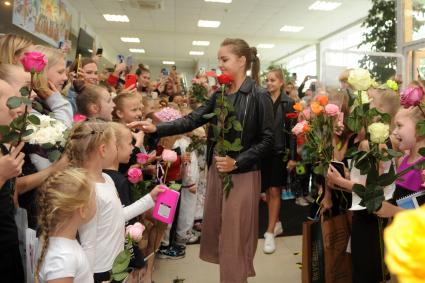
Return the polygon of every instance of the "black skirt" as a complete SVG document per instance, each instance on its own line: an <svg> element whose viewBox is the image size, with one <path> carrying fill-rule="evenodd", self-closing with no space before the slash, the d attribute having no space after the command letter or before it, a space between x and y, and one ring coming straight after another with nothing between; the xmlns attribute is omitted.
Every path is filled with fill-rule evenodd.
<svg viewBox="0 0 425 283"><path fill-rule="evenodd" d="M270 187L281 187L286 184L287 172L286 165L287 167L287 162L284 161L284 153L277 153L270 156L262 160L261 172L262 188L262 192L264 192Z"/></svg>

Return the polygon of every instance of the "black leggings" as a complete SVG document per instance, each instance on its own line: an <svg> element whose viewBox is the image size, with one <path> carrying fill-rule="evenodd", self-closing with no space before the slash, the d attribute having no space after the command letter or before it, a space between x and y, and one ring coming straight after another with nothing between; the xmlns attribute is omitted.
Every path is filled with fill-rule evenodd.
<svg viewBox="0 0 425 283"><path fill-rule="evenodd" d="M19 251L19 247L17 244L16 246L12 246L3 251L3 249L0 253L0 267L1 281L11 283L21 283L25 282L24 277L24 272L22 264L21 256Z"/></svg>

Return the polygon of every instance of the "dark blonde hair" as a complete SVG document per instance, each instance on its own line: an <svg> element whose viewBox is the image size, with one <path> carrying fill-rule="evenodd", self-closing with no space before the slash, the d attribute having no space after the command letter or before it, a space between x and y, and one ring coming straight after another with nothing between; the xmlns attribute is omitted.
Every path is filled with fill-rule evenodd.
<svg viewBox="0 0 425 283"><path fill-rule="evenodd" d="M81 80L75 80L73 86L74 84L74 89L78 94L76 99L76 103L77 107L79 113L89 117L93 114L90 111L90 105L93 104L101 108L101 99L103 96L102 92L106 90L106 89L100 86L89 84Z"/></svg>
<svg viewBox="0 0 425 283"><path fill-rule="evenodd" d="M100 145L105 144L111 141L114 137L114 133L109 123L100 121L91 121L78 123L74 125L68 138L67 143L65 147L65 151L69 159L69 163L73 166L78 167L83 167L87 160L91 158L93 153Z"/></svg>
<svg viewBox="0 0 425 283"><path fill-rule="evenodd" d="M116 122L108 122L108 123L113 131L114 134L118 145L119 144L123 141L123 133L127 131L130 132L131 132L129 128L124 125L124 124Z"/></svg>
<svg viewBox="0 0 425 283"><path fill-rule="evenodd" d="M37 199L38 209L38 219L40 235L39 234L40 243L42 243L41 253L36 266L35 277L35 282L39 283L39 273L48 249L49 243L49 235L52 231L57 230L69 219L72 217L75 211L83 207L88 204L94 192L94 185L89 179L86 171L79 168L70 168L56 173L49 177L43 184L38 191Z"/></svg>
<svg viewBox="0 0 425 283"><path fill-rule="evenodd" d="M7 34L0 37L0 63L12 64L16 64L20 63L16 61L17 57L20 57L24 51L33 45L31 40L23 36L15 34Z"/></svg>
<svg viewBox="0 0 425 283"><path fill-rule="evenodd" d="M221 44L221 46L231 46L232 53L240 57L244 56L246 59L245 71L251 70L251 75L254 80L259 84L260 61L257 55L257 49L254 47L250 47L245 40L236 38L226 38Z"/></svg>
<svg viewBox="0 0 425 283"><path fill-rule="evenodd" d="M124 107L124 101L127 99L133 99L138 98L137 96L138 94L129 93L123 92L125 93L122 93L113 98L113 103L114 101L115 106L112 113L113 117L113 120L119 122L120 120L120 119L117 114L117 111L123 111ZM142 104L142 97L140 97L140 101Z"/></svg>

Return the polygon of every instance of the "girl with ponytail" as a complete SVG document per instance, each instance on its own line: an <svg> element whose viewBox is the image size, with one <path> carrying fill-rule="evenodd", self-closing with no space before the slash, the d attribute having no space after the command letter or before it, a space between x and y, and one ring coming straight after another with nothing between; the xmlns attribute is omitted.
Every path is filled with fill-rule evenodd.
<svg viewBox="0 0 425 283"><path fill-rule="evenodd" d="M229 141L241 138L242 150L235 152L230 152L225 156L216 155L214 149L215 145L213 131L213 127L209 127L208 137L207 162L209 167L200 253L201 259L220 265L220 282L247 282L247 278L255 276L253 261L257 246L258 230L258 211L260 191L260 160L273 146L273 112L272 101L266 90L258 86L260 64L255 47L250 47L243 39L225 39L222 43L218 52L219 67L222 73L232 76L234 80L227 89L225 97L234 107L234 115L242 127L242 131L231 131L224 136ZM148 121L132 122L129 127L139 128L148 133L155 133L156 137L170 136L189 132L207 123L217 124L217 117L205 118L205 114L215 112L217 98L221 98L221 90L214 94L202 105L185 117L169 122L154 125ZM228 196L224 196L222 180L219 173L227 173L232 175L233 187ZM246 75L250 69L251 77Z"/></svg>
<svg viewBox="0 0 425 283"><path fill-rule="evenodd" d="M96 210L96 203L94 185L87 177L87 172L81 169L74 168L59 172L48 178L38 192L39 216L38 214L39 222L40 236L39 257L36 265L35 278L35 283L54 282L87 282L93 282L93 274L91 273L89 263L85 253L77 241L76 238L78 228L83 224L89 222L95 214Z"/></svg>

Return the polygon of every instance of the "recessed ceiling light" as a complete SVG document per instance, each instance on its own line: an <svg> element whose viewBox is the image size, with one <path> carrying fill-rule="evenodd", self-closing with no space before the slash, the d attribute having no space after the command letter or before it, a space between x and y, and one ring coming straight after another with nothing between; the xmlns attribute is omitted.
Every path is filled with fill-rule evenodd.
<svg viewBox="0 0 425 283"><path fill-rule="evenodd" d="M203 27L214 28L218 28L220 26L221 22L219 21L200 20L198 22L198 27Z"/></svg>
<svg viewBox="0 0 425 283"><path fill-rule="evenodd" d="M191 51L190 50L189 55L197 56L201 56L204 55L204 51Z"/></svg>
<svg viewBox="0 0 425 283"><path fill-rule="evenodd" d="M210 44L210 42L208 41L194 41L193 40L192 45L199 46L209 46Z"/></svg>
<svg viewBox="0 0 425 283"><path fill-rule="evenodd" d="M89 52L92 53L93 53L93 50L92 49L88 49Z"/></svg>
<svg viewBox="0 0 425 283"><path fill-rule="evenodd" d="M130 48L129 51L133 53L145 53L145 50L141 48Z"/></svg>
<svg viewBox="0 0 425 283"><path fill-rule="evenodd" d="M305 28L302 26L294 26L284 25L280 30L280 31L287 32L299 32Z"/></svg>
<svg viewBox="0 0 425 283"><path fill-rule="evenodd" d="M107 14L103 14L103 18L104 17L106 21L119 22L129 22L129 17L128 19L127 15L115 15Z"/></svg>
<svg viewBox="0 0 425 283"><path fill-rule="evenodd" d="M317 1L310 5L308 9L311 10L330 11L335 9L341 5L343 3L339 2L323 1Z"/></svg>
<svg viewBox="0 0 425 283"><path fill-rule="evenodd" d="M132 43L140 43L140 39L139 38L127 37L121 37L121 41L123 42Z"/></svg>
<svg viewBox="0 0 425 283"><path fill-rule="evenodd" d="M212 2L221 3L225 3L227 4L232 3L232 0L205 0L205 2Z"/></svg>
<svg viewBox="0 0 425 283"><path fill-rule="evenodd" d="M175 61L163 61L162 63L165 65L175 65Z"/></svg>
<svg viewBox="0 0 425 283"><path fill-rule="evenodd" d="M4 1L4 5L7 6L11 6L11 2L8 1Z"/></svg>
<svg viewBox="0 0 425 283"><path fill-rule="evenodd" d="M275 45L273 44L265 43L261 43L257 45L257 48L264 49L270 49L274 47Z"/></svg>

